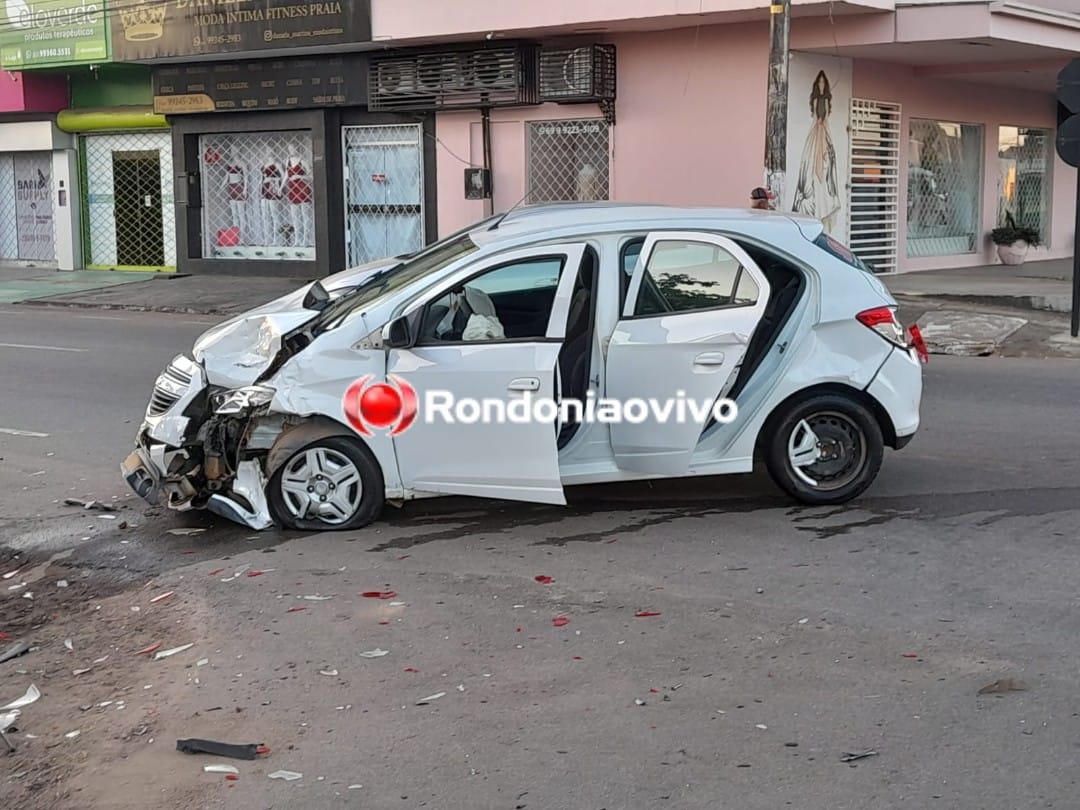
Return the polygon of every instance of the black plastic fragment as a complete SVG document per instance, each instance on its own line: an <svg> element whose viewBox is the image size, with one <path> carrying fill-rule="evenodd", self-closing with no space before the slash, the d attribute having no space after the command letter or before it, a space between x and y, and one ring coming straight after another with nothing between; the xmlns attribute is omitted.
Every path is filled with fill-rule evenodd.
<svg viewBox="0 0 1080 810"><path fill-rule="evenodd" d="M197 754L202 753L244 760L255 760L262 744L233 744L216 741L199 739L187 739L185 740L178 740L176 746L179 751L190 754Z"/></svg>

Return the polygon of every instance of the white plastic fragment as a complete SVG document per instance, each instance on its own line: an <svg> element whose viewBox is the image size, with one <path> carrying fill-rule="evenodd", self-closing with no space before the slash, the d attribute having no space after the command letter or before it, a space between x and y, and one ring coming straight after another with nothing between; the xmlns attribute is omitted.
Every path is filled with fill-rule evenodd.
<svg viewBox="0 0 1080 810"><path fill-rule="evenodd" d="M75 730L65 734L65 738L69 739L73 739L77 737L81 734L81 730Z"/></svg>
<svg viewBox="0 0 1080 810"><path fill-rule="evenodd" d="M15 709L0 716L0 733L5 732L12 726L14 725L21 714L21 710Z"/></svg>
<svg viewBox="0 0 1080 810"><path fill-rule="evenodd" d="M756 728L760 730L767 730L767 725L763 724L756 724L755 728Z"/></svg>
<svg viewBox="0 0 1080 810"><path fill-rule="evenodd" d="M204 772L218 774L239 774L239 770L235 766L224 764L212 764L203 766Z"/></svg>
<svg viewBox="0 0 1080 810"><path fill-rule="evenodd" d="M268 774L268 778L273 779L281 779L285 781L294 781L302 778L302 774L300 773L284 770L279 770L272 773Z"/></svg>
<svg viewBox="0 0 1080 810"><path fill-rule="evenodd" d="M17 575L21 569L16 569L14 570L3 574L1 578L4 580L10 579Z"/></svg>
<svg viewBox="0 0 1080 810"><path fill-rule="evenodd" d="M81 675L91 671L93 668L93 666L79 669L74 669L72 673L75 676Z"/></svg>
<svg viewBox="0 0 1080 810"><path fill-rule="evenodd" d="M417 701L416 705L425 705L428 703L441 698L448 694L445 692L440 692L435 694L434 694Z"/></svg>
<svg viewBox="0 0 1080 810"><path fill-rule="evenodd" d="M360 652L359 657L371 659L382 657L388 654L389 650L387 650L377 648L372 650Z"/></svg>
<svg viewBox="0 0 1080 810"><path fill-rule="evenodd" d="M406 604L405 602L399 601L393 601L389 603L390 608L391 607L405 606Z"/></svg>
<svg viewBox="0 0 1080 810"><path fill-rule="evenodd" d="M350 790L358 789L362 789L363 785L361 784L354 784L348 786L347 789Z"/></svg>
<svg viewBox="0 0 1080 810"><path fill-rule="evenodd" d="M189 536L198 534L207 530L204 528L174 528L168 530L167 533L174 536Z"/></svg>
<svg viewBox="0 0 1080 810"><path fill-rule="evenodd" d="M35 685L31 684L24 695L8 704L0 707L0 711L6 711L16 709L20 709L33 703L40 699L41 695L40 691Z"/></svg>
<svg viewBox="0 0 1080 810"><path fill-rule="evenodd" d="M153 660L160 660L177 654L185 651L193 647L195 643L189 643L184 645L155 653Z"/></svg>
<svg viewBox="0 0 1080 810"><path fill-rule="evenodd" d="M73 651L73 643L72 639L65 639L64 644L65 648L70 651Z"/></svg>
<svg viewBox="0 0 1080 810"><path fill-rule="evenodd" d="M104 662L109 658L108 654L105 655L96 659L91 663L95 664L99 664Z"/></svg>
<svg viewBox="0 0 1080 810"><path fill-rule="evenodd" d="M324 601L331 600L334 596L310 595L306 595L302 598L309 601Z"/></svg>
<svg viewBox="0 0 1080 810"><path fill-rule="evenodd" d="M319 673L320 675L329 676L333 677L338 675L338 669L328 669L326 670L320 670Z"/></svg>
<svg viewBox="0 0 1080 810"><path fill-rule="evenodd" d="M68 580L60 579L62 580L58 580L56 584L58 588L65 588L69 586Z"/></svg>
<svg viewBox="0 0 1080 810"><path fill-rule="evenodd" d="M27 599L33 599L33 593L28 591L22 594L22 598Z"/></svg>
<svg viewBox="0 0 1080 810"><path fill-rule="evenodd" d="M798 620L798 624L803 625L803 624L807 624L809 622L809 618L801 618Z"/></svg>
<svg viewBox="0 0 1080 810"><path fill-rule="evenodd" d="M201 667L205 666L209 664L209 658L204 658L200 659L196 662L196 667Z"/></svg>

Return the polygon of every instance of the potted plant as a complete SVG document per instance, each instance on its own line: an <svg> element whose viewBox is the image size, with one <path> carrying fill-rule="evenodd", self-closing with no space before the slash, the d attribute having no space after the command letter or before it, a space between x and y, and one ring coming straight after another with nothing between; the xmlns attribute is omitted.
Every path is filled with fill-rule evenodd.
<svg viewBox="0 0 1080 810"><path fill-rule="evenodd" d="M1038 230L1029 226L1018 226L1011 212L1006 212L1006 224L991 231L991 239L997 247L997 254L1003 264L1015 266L1023 264L1027 254L1029 247L1037 247L1040 243L1040 235Z"/></svg>

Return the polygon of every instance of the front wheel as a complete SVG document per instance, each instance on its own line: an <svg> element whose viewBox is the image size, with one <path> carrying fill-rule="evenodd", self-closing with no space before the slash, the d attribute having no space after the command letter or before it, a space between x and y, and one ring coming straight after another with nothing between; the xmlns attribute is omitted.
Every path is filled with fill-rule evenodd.
<svg viewBox="0 0 1080 810"><path fill-rule="evenodd" d="M881 429L872 413L857 400L836 394L823 394L795 403L771 422L771 435L766 437L765 458L768 471L775 483L792 497L807 504L820 505L844 503L856 497L868 488L877 476L883 458L884 446Z"/></svg>
<svg viewBox="0 0 1080 810"><path fill-rule="evenodd" d="M334 436L317 440L296 452L273 474L267 488L268 502L276 520L286 528L306 530L342 530L359 528L374 521L382 510L385 494L383 477L378 463L368 449L348 437Z"/></svg>

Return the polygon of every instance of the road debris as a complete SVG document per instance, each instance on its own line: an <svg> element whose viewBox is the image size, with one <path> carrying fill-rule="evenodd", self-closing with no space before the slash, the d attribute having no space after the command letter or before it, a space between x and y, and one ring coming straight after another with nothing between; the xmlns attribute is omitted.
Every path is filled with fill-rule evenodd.
<svg viewBox="0 0 1080 810"><path fill-rule="evenodd" d="M372 650L360 652L359 657L371 659L382 657L388 654L389 651L377 648Z"/></svg>
<svg viewBox="0 0 1080 810"><path fill-rule="evenodd" d="M175 528L167 530L167 533L174 536L193 536L205 532L206 528L196 528L192 527L190 528Z"/></svg>
<svg viewBox="0 0 1080 810"><path fill-rule="evenodd" d="M534 577L535 581L541 584L551 584L555 581L553 577L546 575L539 575Z"/></svg>
<svg viewBox="0 0 1080 810"><path fill-rule="evenodd" d="M235 744L203 739L193 738L177 740L176 747L178 751L189 754L206 754L243 760L253 761L261 754L269 753L269 749L261 744Z"/></svg>
<svg viewBox="0 0 1080 810"><path fill-rule="evenodd" d="M63 735L68 739L73 739L77 737L81 734L81 730L74 730Z"/></svg>
<svg viewBox="0 0 1080 810"><path fill-rule="evenodd" d="M209 658L204 658L200 659L196 662L196 667L201 667L205 666L209 664Z"/></svg>
<svg viewBox="0 0 1080 810"><path fill-rule="evenodd" d="M79 669L75 669L71 672L75 677L92 671L93 667L88 667Z"/></svg>
<svg viewBox="0 0 1080 810"><path fill-rule="evenodd" d="M330 600L334 598L333 596L313 595L306 595L301 598L308 601L326 601Z"/></svg>
<svg viewBox="0 0 1080 810"><path fill-rule="evenodd" d="M204 773L223 774L238 775L239 771L235 766L224 764L212 764L203 766Z"/></svg>
<svg viewBox="0 0 1080 810"><path fill-rule="evenodd" d="M847 752L843 753L840 760L842 762L852 762L880 755L874 749L862 752L855 753Z"/></svg>
<svg viewBox="0 0 1080 810"><path fill-rule="evenodd" d="M1000 679L984 686L978 690L977 694L981 695L988 694L1005 693L1015 691L1027 691L1027 686L1023 682L1010 678Z"/></svg>
<svg viewBox="0 0 1080 810"><path fill-rule="evenodd" d="M158 641L140 650L135 653L136 655L149 654L154 653L161 648L163 642Z"/></svg>
<svg viewBox="0 0 1080 810"><path fill-rule="evenodd" d="M273 779L280 779L286 781L293 781L302 779L302 775L301 773L284 770L279 770L272 773L268 774L268 778Z"/></svg>
<svg viewBox="0 0 1080 810"><path fill-rule="evenodd" d="M0 653L0 663L16 658L28 652L32 649L32 645L26 642L16 642L10 646L2 653Z"/></svg>
<svg viewBox="0 0 1080 810"><path fill-rule="evenodd" d="M756 724L755 727L756 728L760 730L767 730L768 726L765 724Z"/></svg>
<svg viewBox="0 0 1080 810"><path fill-rule="evenodd" d="M28 592L22 594L22 598L32 600L33 598L33 593L28 591Z"/></svg>
<svg viewBox="0 0 1080 810"><path fill-rule="evenodd" d="M293 613L307 610L306 606L295 606L288 608L287 613Z"/></svg>
<svg viewBox="0 0 1080 810"><path fill-rule="evenodd" d="M65 639L64 644L65 648L69 651L73 651L73 643L72 639Z"/></svg>
<svg viewBox="0 0 1080 810"><path fill-rule="evenodd" d="M59 588L66 588L70 586L67 580L61 579L56 582L56 586Z"/></svg>
<svg viewBox="0 0 1080 810"><path fill-rule="evenodd" d="M392 599L397 596L397 592L392 590L386 591L366 591L361 593L361 596L365 598L373 598L385 600Z"/></svg>
<svg viewBox="0 0 1080 810"><path fill-rule="evenodd" d="M30 688L26 690L22 698L19 698L4 706L0 706L0 712L7 712L12 710L12 708L24 708L32 703L37 703L41 698L41 689L30 683Z"/></svg>
<svg viewBox="0 0 1080 810"><path fill-rule="evenodd" d="M407 673L418 673L419 671L417 668L413 667L405 667L403 671Z"/></svg>
<svg viewBox="0 0 1080 810"><path fill-rule="evenodd" d="M15 570L5 573L0 577L0 579L6 580L10 579L14 577L18 574L21 569L15 569Z"/></svg>
<svg viewBox="0 0 1080 810"><path fill-rule="evenodd" d="M88 510L94 510L106 512L113 512L117 511L115 507L109 504L94 500L85 501L78 499L69 497L64 499L64 504L70 506L78 506Z"/></svg>
<svg viewBox="0 0 1080 810"><path fill-rule="evenodd" d="M333 677L339 674L337 669L328 669L326 670L320 670L319 673L321 675Z"/></svg>
<svg viewBox="0 0 1080 810"><path fill-rule="evenodd" d="M160 660L183 652L193 647L195 643L190 643L170 649L154 653L153 660Z"/></svg>
<svg viewBox="0 0 1080 810"><path fill-rule="evenodd" d="M918 653L906 653L902 654L902 658L912 659L916 659L920 657Z"/></svg>
<svg viewBox="0 0 1080 810"><path fill-rule="evenodd" d="M173 591L169 591L152 598L149 600L151 604L155 604L169 598L176 593Z"/></svg>
<svg viewBox="0 0 1080 810"><path fill-rule="evenodd" d="M417 701L416 705L419 706L427 705L428 703L446 696L447 693L445 692L439 692L429 696Z"/></svg>
<svg viewBox="0 0 1080 810"><path fill-rule="evenodd" d="M635 612L634 616L637 618L653 617L662 615L660 611L653 611L643 610Z"/></svg>
<svg viewBox="0 0 1080 810"><path fill-rule="evenodd" d="M9 753L16 753L16 748L6 735L8 731L14 729L17 721L22 712L16 709L0 716L0 738L8 749Z"/></svg>
<svg viewBox="0 0 1080 810"><path fill-rule="evenodd" d="M565 626L570 623L570 619L565 616L557 616L552 619L552 624L556 627L561 627Z"/></svg>
<svg viewBox="0 0 1080 810"><path fill-rule="evenodd" d="M227 569L223 568L218 568L213 571L209 572L208 576L215 576L219 575Z"/></svg>

